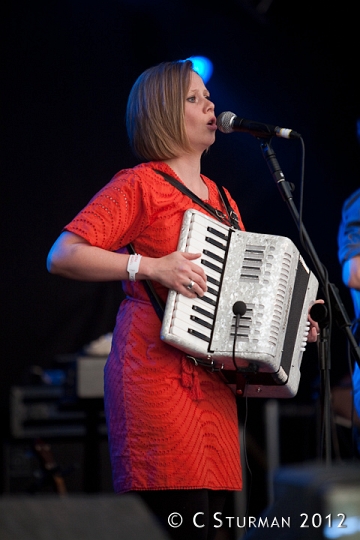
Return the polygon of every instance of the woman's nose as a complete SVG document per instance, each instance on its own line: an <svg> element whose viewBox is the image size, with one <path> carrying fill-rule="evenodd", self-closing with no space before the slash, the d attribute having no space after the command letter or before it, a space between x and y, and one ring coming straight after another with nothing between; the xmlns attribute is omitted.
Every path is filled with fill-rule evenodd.
<svg viewBox="0 0 360 540"><path fill-rule="evenodd" d="M207 111L211 110L215 110L215 106L213 102L211 100L207 100L206 109Z"/></svg>

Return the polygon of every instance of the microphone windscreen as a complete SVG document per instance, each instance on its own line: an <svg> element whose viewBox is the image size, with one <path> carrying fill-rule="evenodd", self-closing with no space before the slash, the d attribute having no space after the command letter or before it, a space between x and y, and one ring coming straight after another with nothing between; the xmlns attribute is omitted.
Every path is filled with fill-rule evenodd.
<svg viewBox="0 0 360 540"><path fill-rule="evenodd" d="M233 312L236 316L237 315L243 316L246 312L247 308L245 303L242 301L238 301L234 303L233 308Z"/></svg>
<svg viewBox="0 0 360 540"><path fill-rule="evenodd" d="M229 111L220 114L217 118L217 126L220 131L224 133L230 133L233 131L232 124L233 118L237 117L236 116L235 114Z"/></svg>

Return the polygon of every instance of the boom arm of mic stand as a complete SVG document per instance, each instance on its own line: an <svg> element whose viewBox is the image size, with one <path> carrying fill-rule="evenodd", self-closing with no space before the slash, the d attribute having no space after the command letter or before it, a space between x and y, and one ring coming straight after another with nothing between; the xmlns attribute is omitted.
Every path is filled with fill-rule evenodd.
<svg viewBox="0 0 360 540"><path fill-rule="evenodd" d="M329 292L331 305L336 322L340 329L344 331L350 345L352 353L359 367L360 367L360 349L351 330L351 321L341 300L339 292L336 286L331 283L327 283L326 276L323 265L319 259L314 247L304 226L302 224L301 229L302 236L306 244L309 255L312 261L318 277L324 291L327 289ZM271 144L271 139L260 139L260 145L264 158L281 194L282 198L286 202L298 228L300 231L300 216L293 199L290 184L287 182L278 162L274 151Z"/></svg>

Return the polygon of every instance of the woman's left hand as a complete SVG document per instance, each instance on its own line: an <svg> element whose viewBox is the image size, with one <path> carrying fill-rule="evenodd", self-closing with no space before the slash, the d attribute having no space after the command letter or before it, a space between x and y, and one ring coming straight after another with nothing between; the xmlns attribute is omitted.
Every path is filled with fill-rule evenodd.
<svg viewBox="0 0 360 540"><path fill-rule="evenodd" d="M309 312L308 319L310 323L310 328L309 333L307 338L307 342L311 343L317 341L320 331L320 329L318 323L311 318L310 314L310 310L313 305L317 303L324 304L324 300L320 299L313 302L309 308Z"/></svg>

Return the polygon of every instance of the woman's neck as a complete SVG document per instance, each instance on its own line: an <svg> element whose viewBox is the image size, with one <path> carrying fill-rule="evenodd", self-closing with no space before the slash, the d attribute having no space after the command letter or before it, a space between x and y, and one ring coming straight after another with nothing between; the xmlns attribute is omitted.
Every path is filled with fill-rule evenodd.
<svg viewBox="0 0 360 540"><path fill-rule="evenodd" d="M164 161L176 174L187 187L194 193L204 200L208 199L208 190L206 185L202 179L200 174L201 168L199 159L192 156L188 156L184 157L174 158Z"/></svg>

